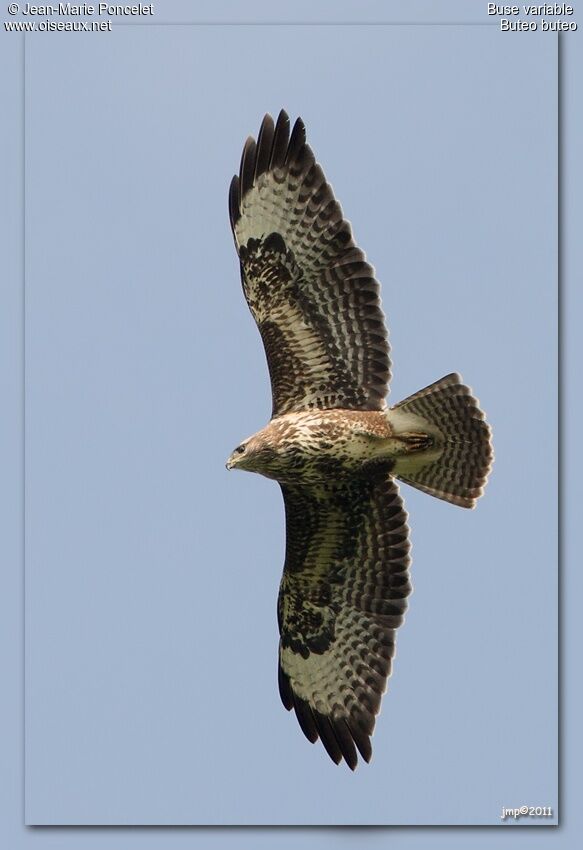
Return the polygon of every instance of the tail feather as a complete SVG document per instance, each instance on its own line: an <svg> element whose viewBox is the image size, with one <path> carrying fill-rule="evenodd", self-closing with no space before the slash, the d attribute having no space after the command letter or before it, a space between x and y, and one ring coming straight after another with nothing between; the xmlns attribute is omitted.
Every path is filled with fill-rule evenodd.
<svg viewBox="0 0 583 850"><path fill-rule="evenodd" d="M430 449L400 458L392 472L396 477L424 492L462 507L473 508L477 500L481 496L491 468L493 457L490 429L476 399L457 373L452 373L402 401L389 411L389 418L396 432L414 429L420 430L433 437L433 445Z"/></svg>

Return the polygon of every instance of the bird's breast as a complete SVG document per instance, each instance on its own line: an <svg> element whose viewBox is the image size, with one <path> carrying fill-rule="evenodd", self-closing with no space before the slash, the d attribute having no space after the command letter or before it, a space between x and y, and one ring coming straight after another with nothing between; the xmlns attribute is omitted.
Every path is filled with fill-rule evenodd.
<svg viewBox="0 0 583 850"><path fill-rule="evenodd" d="M268 427L274 451L270 470L263 473L282 482L327 480L332 475L354 474L366 464L389 459L397 450L397 445L391 449L391 443L397 441L392 438L392 432L384 413L373 411L330 410L326 411L312 411L290 414L274 419Z"/></svg>

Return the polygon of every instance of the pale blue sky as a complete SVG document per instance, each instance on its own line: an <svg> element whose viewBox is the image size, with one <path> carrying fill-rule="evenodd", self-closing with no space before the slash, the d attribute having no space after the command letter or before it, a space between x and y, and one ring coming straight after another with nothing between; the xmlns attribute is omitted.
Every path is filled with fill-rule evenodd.
<svg viewBox="0 0 583 850"><path fill-rule="evenodd" d="M541 398L553 405L554 174L541 166L553 156L554 56L550 41L520 49L520 72L538 80L537 95L517 106L508 80L517 77L516 56L486 30L434 32L420 28L393 32L336 32L355 51L342 56L347 78L331 103L302 80L272 73L265 90L231 91L232 67L220 88L221 48L207 31L194 50L195 32L123 33L107 44L61 42L59 53L41 42L29 43L28 242L28 394L29 806L59 822L276 822L292 812L299 822L434 822L458 812L462 822L488 822L500 796L546 791L553 758L553 529L542 526L553 506L553 464L542 473L530 462L553 437L553 416L540 417ZM470 515L404 489L413 529L415 592L375 740L375 763L352 778L304 741L294 719L277 703L275 600L283 547L281 503L275 486L252 476L227 476L221 463L239 438L262 424L268 412L268 388L260 342L241 298L223 195L247 133L256 132L262 113L282 106L305 117L311 141L380 279L394 348L394 401L455 367L473 385L494 425L498 460L486 500ZM202 398L228 411L223 422L193 433ZM214 63L213 92L193 94L184 83ZM55 103L47 97L68 68L83 69ZM388 108L378 112L379 96L366 83L384 73ZM339 49L330 30L318 33L318 50ZM515 439L525 409L536 410L532 428ZM362 119L347 126L345 103ZM311 30L302 32L309 65ZM420 56L433 70L420 74Z"/></svg>
<svg viewBox="0 0 583 850"><path fill-rule="evenodd" d="M555 516L556 182L556 44L536 36L516 48L490 28L275 27L123 28L102 39L31 40L27 56L27 816L29 823L485 823L518 795L555 804L556 720L556 521ZM282 107L304 117L313 146L380 279L393 349L395 401L455 369L474 387L493 425L497 461L485 501L471 514L404 489L412 529L414 594L375 739L375 762L352 777L307 742L279 702L276 684L276 597L283 556L283 512L278 487L256 476L225 473L224 460L240 439L265 423L271 406L263 351L242 297L226 211L226 190L247 133L257 131L262 114ZM523 76L537 79L537 88L512 95ZM236 64L242 41L247 61Z"/></svg>

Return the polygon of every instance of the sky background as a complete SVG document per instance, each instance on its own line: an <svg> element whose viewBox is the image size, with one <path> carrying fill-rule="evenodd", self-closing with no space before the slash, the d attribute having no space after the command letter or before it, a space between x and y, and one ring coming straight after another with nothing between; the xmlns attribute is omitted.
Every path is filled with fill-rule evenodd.
<svg viewBox="0 0 583 850"><path fill-rule="evenodd" d="M2 642L1 646L6 647L19 644L17 623L20 610L18 600L16 606L11 601L20 597L19 577L22 561L22 551L20 534L21 522L20 507L23 503L17 499L15 503L13 496L14 492L21 493L22 486L19 477L21 450L21 439L19 435L19 429L22 425L21 414L22 407L17 403L20 396L18 380L22 373L22 367L19 353L22 351L22 339L21 335L22 326L19 319L20 312L22 305L22 294L20 290L21 273L20 256L13 252L5 254L6 265L9 272L7 280L11 279L11 270L17 285L13 288L2 288L2 295L6 297L7 310L2 312L2 323L7 320L5 331L2 338L6 344L6 350L8 357L2 363L14 364L14 368L2 375L3 379L3 386L10 402L11 398L15 403L10 406L10 410L15 413L4 419L0 423L2 431L2 447L4 462L4 468L7 473L4 483L9 486L1 491L7 511L3 512L10 517L14 517L14 522L7 529L7 533L4 537L4 543L3 547L7 556L6 561L12 568L3 574L3 582L6 578L6 587L9 592L1 595L8 604L1 620L3 636L5 632L9 640ZM2 770L3 789L14 803L9 807L12 814L10 820L10 846L28 846L31 840L60 847L65 846L67 841L72 841L75 847L84 846L90 843L94 846L107 846L107 840L115 841L117 847L122 842L130 844L133 840L140 846L168 846L170 842L188 841L190 847L192 842L198 840L194 833L175 832L171 836L165 831L163 835L159 832L140 833L136 836L135 831L126 831L122 833L118 831L109 831L105 833L91 833L75 831L66 834L61 831L53 831L49 832L36 830L26 832L18 832L18 815L19 809L18 796L14 796L14 779L19 773L18 761L19 751L19 734L6 738L4 751L8 753L8 759L4 762L4 766L12 766L9 774L6 770ZM378 256L379 250L375 248L376 255L374 254L370 238L366 231L361 229L358 222L362 220L362 224L371 227L363 218L364 213L357 212L354 208L354 202L350 200L350 207L346 192L351 190L352 177L345 190L339 182L343 173L337 169L333 172L331 158L335 156L335 150L339 143L338 132L334 134L332 149L320 150L321 144L316 142L315 134L323 131L314 126L314 122L304 107L298 106L297 108L309 123L308 128L311 140L319 157L325 165L327 174L333 183L349 217L353 220L357 236L367 252L370 258L376 265L379 276L384 284L384 299L385 307L391 321L392 338L394 349L393 353L395 361L396 375L393 397L395 401L405 393L417 388L416 386L400 383L404 390L398 391L397 381L406 381L406 374L402 375L399 366L399 358L396 350L396 335L399 330L396 325L395 309L392 305L396 294L394 290L391 291L391 301L389 305L387 287L388 281L387 274L382 270L380 257ZM397 671L404 666L404 646L406 632L411 630L411 626L415 605L420 604L419 600L421 591L419 572L421 568L421 558L420 547L423 543L419 538L420 534L416 526L415 517L420 516L421 504L421 494L417 503L413 508L413 501L417 494L407 492L407 502L412 515L415 549L415 561L414 565L415 573L416 593L412 601L412 607L407 624L400 632L399 657L396 667L396 672L391 684L391 692L385 702L385 706L375 739L375 749L376 753L375 762L379 763L381 753L379 743L381 730L387 722L389 715L389 700L395 700L397 692ZM238 847L250 842L255 846L259 846L264 838L272 847L274 841L281 846L286 846L283 833L277 833L278 839L274 833L239 833L231 831L228 833L220 832L204 833L199 837L206 846L228 846L229 841L236 841ZM325 756L323 752L310 747L302 738L301 733L295 727L295 721L276 705L277 710L281 712L283 717L283 725L289 726L289 752L286 745L285 755L287 759L286 766L288 770L292 767L289 761L296 749L301 750L303 746L303 757L317 756L327 768L322 780L326 788L330 788L330 782L335 770L333 765L324 763ZM14 661L9 656L7 659L3 658L3 669L6 668L11 681L15 682L14 686L3 702L6 716L5 730L20 730L20 724L18 709L21 705L20 698L22 692L19 686L20 677L17 671L18 656ZM467 361L468 350L462 351L461 346L458 350L454 339L454 344L456 360L455 364L447 364L446 371L450 368L459 368L474 386L489 414L491 420L498 429L498 423L494 422L492 402L486 398L486 389L483 385L484 381L482 376L475 375L475 365L472 365L472 374L470 375L469 366L464 365ZM401 845L407 844L415 847L426 841L430 841L436 845L439 840L439 835L449 844L458 839L466 844L470 838L469 834L464 831L453 833L433 833L427 830L420 834L414 830L406 833L401 832L392 838L393 843L397 841ZM17 132L14 138L11 136L4 140L6 144L6 151L10 161L15 163L16 167L12 174L7 175L8 197L14 197L16 203L19 197L18 193L21 186L20 178L22 161L21 156L21 137ZM326 844L332 841L336 844L350 842L350 836L356 833L343 833L345 834L323 832L313 833L309 831L296 834L297 838L291 841L299 841L301 835L301 841L307 844ZM6 75L2 78L4 82L17 79L17 73L21 65L22 54L20 44L16 49L12 43L10 49L3 53L3 57L13 63L9 67L12 77ZM515 66L512 72L515 76L530 73L529 80L536 80L540 92L541 75L533 77L528 65L524 66L525 58L522 50L516 50L518 42L514 41ZM575 243L569 239L569 233L573 236L575 232L575 226L573 220L566 219L565 236L567 245L571 250L566 252L565 264L564 266L567 280L572 267L569 261L577 258L577 252L572 250ZM14 95L19 93L17 85L12 91L8 90L5 101L8 115L13 117L13 126L17 128L21 127L19 113L19 104ZM565 303L566 307L570 306L566 313L565 329L568 331L572 324L573 317L576 313L577 306L574 291L567 288ZM12 217L4 219L5 225L2 229L3 238L12 238L14 242L18 242L18 230L21 219ZM248 132L256 132L259 120L265 108L270 108L273 112L279 108L281 103L277 102L266 107L262 105L257 107L258 111L255 123L249 126L249 119L243 120L242 125L243 138ZM294 766L301 770L301 774L295 774L294 778L300 778L301 783L305 783L312 774L316 763L315 757L310 763L310 773L306 772L304 759L300 758L294 761ZM54 667L52 667L52 686L56 691L60 689L60 693L55 695L47 694L53 697L54 704L58 704L59 697L63 700L63 707L69 694L64 695L63 682L57 680ZM67 750L67 744L63 745L62 737L57 744L61 749L53 763L53 769L49 782L54 783L55 779L55 766L60 766L64 757L69 758L70 754ZM531 619L526 608L526 600L515 600L513 601L518 604L516 611L517 617L522 617L524 621L523 625L524 631L528 633L527 626ZM567 85L565 89L565 96L567 105L574 104L575 90L573 74L567 76ZM565 131L565 138L572 139L580 124L576 123L571 112L571 120L566 122ZM571 498L565 500L565 515L569 513L569 505L574 504L577 496L575 489L575 482L571 477L570 481L571 489L567 492ZM367 840L371 843L384 844L388 838L384 832L378 833L367 833ZM571 193L569 184L565 193L566 208L568 207L572 212L576 209L575 198ZM266 565L266 570L270 571L277 586L280 561L274 568L273 558L270 563ZM248 319L248 335L261 354L258 337L252 335L257 333ZM569 50L565 49L565 53L567 60L566 70L572 69L575 56L569 42ZM250 414L252 418L252 429L262 423L256 418L260 412L258 405L254 403L254 407ZM473 832L471 836L473 844L478 845L482 839L489 841L488 835L492 833L484 833L480 834ZM557 842L567 838L565 829L559 833L543 830L544 834L550 838L551 834L555 836ZM420 376L418 382L419 386L442 373L438 370L428 375ZM235 162L238 161L240 150L240 142L233 138L231 147L235 154ZM570 346L571 354L576 341L572 329L570 334L566 334L565 343ZM575 534L565 537L565 553L567 554L569 550L574 544ZM563 802L569 798L573 785L565 782L563 793ZM500 463L500 446L498 432L496 444L498 456L495 475L499 475ZM542 178L545 172L551 171L551 163L546 160L538 166L542 171ZM403 332L403 337L407 336L407 340L400 341L401 347L406 342L415 343L411 333L402 328ZM431 499L425 499L427 509L439 509L440 504ZM247 320L244 311L244 306L238 306L237 321ZM65 252L70 251L72 246L65 243L65 234L58 234ZM565 574L565 578L573 591L573 583L576 579L576 574ZM450 522L455 514L459 513L461 520L467 521L469 515L450 509L454 513L449 513ZM277 747L272 749L276 751L276 756L283 755L282 740L278 738ZM46 53L51 64L58 58L57 50ZM576 594L572 593L566 595L566 607L570 609L572 600L576 598ZM576 414L577 399L569 392L569 398L573 406L570 410ZM57 196L62 194L63 186L55 181L53 188ZM520 91L521 96L525 93L517 82L508 96ZM79 68L85 60L85 55L89 52L84 50L82 58L77 57L77 73ZM268 598L265 603L266 609L273 611L274 599ZM524 688L525 680L518 666L519 680L518 685ZM565 759L566 770L574 765L566 752ZM519 758L526 748L525 741L522 751L515 747L513 754ZM250 766L246 763L243 768L235 767L237 775L241 769L247 775ZM435 551L437 547L437 542L433 542L433 561L426 559L428 565L435 562ZM436 779L443 782L445 777L442 765ZM239 476L240 486L243 486L243 481L247 484L252 477ZM392 250L401 251L401 245L395 241L390 246ZM547 57L548 51L540 51L540 41L537 48L539 60L543 55ZM500 44L496 41L497 60L501 60ZM60 600L52 598L48 603L49 606L56 603L55 608L59 606ZM574 695L574 688L569 688L566 697L573 699ZM389 773L386 769L380 781L386 783ZM416 752L412 751L407 754L407 759L416 759ZM271 489L270 498L265 502L275 502L274 491ZM507 689L512 686L512 681L508 678L504 680ZM60 162L64 159L68 161L71 150L66 154L62 154ZM548 478L548 474L553 472L553 468L545 471L544 479L545 483ZM514 187L519 187L520 191L524 191L524 183L516 183ZM511 642L516 640L516 634L510 638L511 651L515 652ZM463 754L459 756L456 745L454 749L457 759L463 759ZM223 279L237 282L230 271L230 276ZM521 709L509 708L511 716L515 716L515 712ZM228 171L229 178L233 169L233 165L229 162ZM455 531L456 538L461 539L459 526ZM31 41L29 38L28 43L29 60L31 55ZM460 353L464 353L464 364L459 362ZM431 61L432 53L426 51L427 61ZM262 356L258 358L259 368L263 368ZM576 622L573 616L567 622L573 626ZM65 126L65 132L69 132L71 119ZM242 640L242 636L238 634L234 646ZM238 699L236 707L239 712L241 706L241 699ZM442 324L447 317L440 314L439 319ZM269 482L259 482L266 488L270 488ZM355 797L355 787L353 782L351 798ZM490 491L495 484L495 476L490 483ZM573 817L571 816L568 822L568 826L573 826ZM519 836L513 836L513 844L520 840ZM80 101L76 100L73 109L78 109ZM534 110L540 108L540 104L528 107ZM80 210L81 206L77 198L75 208ZM424 577L424 582L430 574L427 568ZM261 590L261 585L253 587L255 592ZM512 154L514 163L517 158L516 150ZM236 432L235 441L239 439L242 433ZM480 511L486 507L486 500L480 506ZM459 787L454 787L454 793L459 795ZM539 831L540 841L547 841ZM566 705L567 709L571 708L572 703L567 701ZM535 170L530 166L530 175L535 174ZM576 455L576 446L572 444L573 454ZM463 676L468 677L468 670L463 670ZM452 9L456 4L448 4L448 10ZM83 650L87 655L87 639ZM112 770L119 770L120 766L119 762ZM423 800L419 806L419 810L427 802ZM243 505L240 501L236 507L240 510ZM48 658L47 661L53 664L55 658ZM29 215L30 214L31 201L28 197ZM105 654L111 651L111 646L104 650ZM68 747L73 750L72 737ZM51 570L54 574L56 565L52 564ZM59 42L58 51L62 49L63 43ZM130 217L136 214L136 210L132 209ZM522 839L530 841L523 832ZM61 197L58 203L63 204L65 199ZM227 479L229 488L234 482ZM399 730L399 735L403 735L403 726ZM57 117L62 121L62 117L57 110ZM500 217L501 212L498 208L496 216ZM88 629L93 629L95 625L89 624ZM503 840L501 833L498 832L499 840ZM530 215L531 211L526 210L525 216ZM468 688L474 687L473 679ZM374 781L379 782L378 772ZM510 197L510 193L506 194L506 202ZM117 198L115 202L119 205L121 199ZM226 302L220 306L222 310L226 306ZM567 438L570 432L566 424ZM79 641L79 634L75 634L75 639ZM139 273L143 274L144 270L141 266ZM129 780L136 783L135 776ZM441 234L441 239L450 234ZM524 117L520 109L520 120ZM95 648L91 646L91 651L95 654ZM372 772L375 765L367 769ZM345 771L346 777L350 779L349 773ZM463 805L466 806L466 798L464 797ZM144 246L140 245L140 250L144 251ZM420 365L426 369L427 363ZM109 775L110 781L116 778ZM60 79L63 80L63 76L60 71ZM258 496L254 495L254 504ZM501 624L498 628L503 628L505 624ZM443 662L441 668L439 672L443 672ZM399 742L393 740L393 746ZM452 765L452 774L456 766ZM495 822L494 816L493 819L486 822ZM533 244L536 244L537 239L533 239ZM243 305L242 296L239 304ZM275 646L272 650L274 659ZM254 555L258 554L256 546ZM48 215L49 220L54 212ZM169 781L166 775L163 780ZM479 89L481 97L483 89ZM103 170L99 174L103 178ZM238 333L242 333L240 325ZM263 390L267 393L267 385ZM567 484L569 484L569 476L567 476ZM282 776L278 774L278 782ZM456 334L459 334L459 329L456 329ZM433 716L431 722L436 722ZM365 772L361 770L360 777ZM534 64L535 57L531 57ZM286 105L293 111L293 107ZM412 355L408 351L409 359ZM567 360L567 374L569 372ZM533 520L532 527L536 527ZM387 791L391 789L385 785ZM232 160L232 151L229 155ZM448 553L451 557L451 548ZM459 700L459 691L456 696ZM84 780L78 783L83 785ZM45 66L43 73L47 72ZM31 117L29 109L29 122ZM233 446L229 445L227 451ZM54 621L50 626L55 626ZM103 67L99 73L103 73ZM550 119L548 125L552 125ZM489 182L485 178L484 183ZM424 198L424 204L428 199ZM229 249L232 249L229 241ZM252 392L250 388L246 392ZM515 696L514 690L511 696ZM414 764L418 765L418 759ZM259 383L253 382L254 386ZM45 226L50 222L46 221ZM434 700L434 693L431 700ZM262 749L267 750L263 745ZM389 210L386 214L391 214ZM483 259L482 254L479 259ZM418 261L415 256L414 261ZM480 382L478 386L478 376ZM105 636L101 635L101 640ZM526 687L530 687L527 682ZM336 793L338 789L333 789ZM261 757L264 758L264 752ZM421 522L420 518L417 523ZM274 623L270 624L274 627Z"/></svg>
<svg viewBox="0 0 583 850"><path fill-rule="evenodd" d="M538 35L513 44L491 28L275 27L120 28L106 38L31 38L27 54L26 548L26 815L28 823L256 824L491 823L514 800L556 806L556 171L556 41ZM276 598L284 551L284 519L279 489L260 477L225 472L224 460L240 439L265 424L270 410L269 384L260 340L243 301L227 215L226 192L246 135L257 132L262 114L282 107L306 120L309 139L380 279L393 350L395 401L455 369L473 386L493 426L497 460L485 500L471 514L403 488L412 528L414 596L398 641L398 658L374 739L374 763L352 775L305 741L295 719L280 706L276 680Z"/></svg>

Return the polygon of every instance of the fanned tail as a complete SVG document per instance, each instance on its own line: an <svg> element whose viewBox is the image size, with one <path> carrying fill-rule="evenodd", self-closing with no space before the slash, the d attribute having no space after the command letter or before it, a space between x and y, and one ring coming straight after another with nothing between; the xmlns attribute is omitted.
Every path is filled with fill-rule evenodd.
<svg viewBox="0 0 583 850"><path fill-rule="evenodd" d="M430 449L399 458L392 473L401 480L424 492L462 507L473 508L483 492L493 460L493 453L490 429L476 399L457 373L452 373L402 401L387 413L395 433L417 431L428 434L434 441Z"/></svg>

